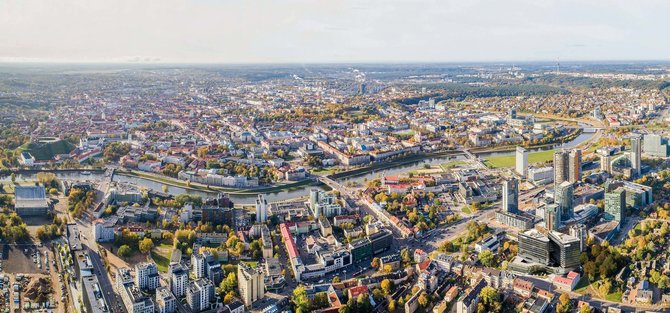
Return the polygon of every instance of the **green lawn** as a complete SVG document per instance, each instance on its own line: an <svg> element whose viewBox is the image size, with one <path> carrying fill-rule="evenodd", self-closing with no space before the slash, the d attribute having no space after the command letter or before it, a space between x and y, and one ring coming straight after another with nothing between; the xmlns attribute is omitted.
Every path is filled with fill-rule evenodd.
<svg viewBox="0 0 670 313"><path fill-rule="evenodd" d="M242 263L244 263L248 265L249 267L254 268L258 266L258 262L256 261L242 261Z"/></svg>
<svg viewBox="0 0 670 313"><path fill-rule="evenodd" d="M463 213L467 214L471 214L472 212L469 206L463 206L465 207L461 207L463 208L461 209Z"/></svg>
<svg viewBox="0 0 670 313"><path fill-rule="evenodd" d="M466 163L467 162L460 160L453 160L455 161L446 162L442 163L439 165L442 170L442 171L447 172L449 168L450 169Z"/></svg>
<svg viewBox="0 0 670 313"><path fill-rule="evenodd" d="M582 277L576 286L574 292L581 294L583 294L590 285L590 281L586 277Z"/></svg>
<svg viewBox="0 0 670 313"><path fill-rule="evenodd" d="M622 300L622 292L616 292L608 294L606 297L605 296L606 300L614 302L621 302Z"/></svg>
<svg viewBox="0 0 670 313"><path fill-rule="evenodd" d="M153 260L157 265L158 270L161 272L165 273L168 271L168 267L170 262L171 252L171 250L165 250L168 251L167 255L161 254L155 249L154 248L151 252L151 256ZM171 249L173 248L169 245L166 245Z"/></svg>
<svg viewBox="0 0 670 313"><path fill-rule="evenodd" d="M36 159L41 160L51 160L55 155L60 154L66 154L73 150L75 147L74 145L66 141L62 140L56 140L56 141L41 143L27 143L20 147L19 150L28 152L32 154Z"/></svg>
<svg viewBox="0 0 670 313"><path fill-rule="evenodd" d="M515 154L510 155L498 156L492 156L483 159L486 165L492 168L512 167L515 166L516 158ZM531 164L544 162L549 161L553 159L553 155L556 150L544 150L546 151L530 152L528 158L528 163Z"/></svg>

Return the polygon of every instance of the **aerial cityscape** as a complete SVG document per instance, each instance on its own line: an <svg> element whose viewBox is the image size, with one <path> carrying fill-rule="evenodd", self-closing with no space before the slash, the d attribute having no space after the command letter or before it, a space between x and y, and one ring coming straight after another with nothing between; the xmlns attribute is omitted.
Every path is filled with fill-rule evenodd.
<svg viewBox="0 0 670 313"><path fill-rule="evenodd" d="M90 47L63 48L82 36L81 27L90 17L73 18L71 26L58 24L26 42L8 33L0 43L0 226L0 312L183 313L304 312L337 313L482 313L486 312L571 313L670 312L670 63L666 41L642 52L621 48L614 58L601 58L589 48L582 56L571 48L550 57L520 53L504 62L492 51L467 57L440 59L427 54L395 51L374 61L375 49L334 50L332 55L315 48L313 60L289 48L303 43L306 49L320 39L286 37L286 42L275 41L277 58L253 44L258 34L226 34L206 45L187 40L178 32L151 41L155 34L139 26L135 35L145 41L135 46L121 38L132 33L91 24L91 29L118 41L120 52L92 39ZM243 18L275 20L272 11L299 10L285 23L314 22L311 10L324 8L316 14L334 26L371 7L325 1L323 5L290 2L287 9L270 3L257 17L249 4L240 8L216 3L178 4L196 20L224 7ZM27 19L43 16L45 8L34 1L1 3L1 26L25 27ZM80 15L114 5L67 0ZM100 23L128 14L128 25L139 25L137 12L111 10ZM470 7L450 7L459 1L448 1L433 8L448 17ZM375 15L375 43L388 35L381 26L397 27ZM126 55L159 55L147 47L175 44L160 57L131 57ZM407 4L392 0L381 10L398 14ZM148 15L164 26L178 21L167 8L164 18ZM258 29L287 37L284 21L277 30L260 23ZM616 40L588 44L612 53ZM609 19L629 18L622 3ZM212 49L201 55L183 47L191 44ZM647 36L646 28L635 23L629 32ZM216 45L217 39L236 44L229 51ZM355 47L364 35L347 30ZM514 53L514 44L502 44L500 54ZM570 14L560 11L556 23L568 23ZM58 32L69 33L61 42L47 39ZM621 38L621 45L631 45L642 39ZM407 26L422 41L418 26ZM495 19L486 29L502 29ZM550 26L539 30L554 37ZM346 43L334 35L332 45ZM222 61L208 52L230 58ZM45 17L37 25L52 23Z"/></svg>

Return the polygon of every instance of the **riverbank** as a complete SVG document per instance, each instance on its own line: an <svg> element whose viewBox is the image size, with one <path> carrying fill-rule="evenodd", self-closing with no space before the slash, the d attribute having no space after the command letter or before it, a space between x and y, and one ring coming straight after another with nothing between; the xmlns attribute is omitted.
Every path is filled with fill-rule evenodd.
<svg viewBox="0 0 670 313"><path fill-rule="evenodd" d="M386 162L373 163L373 164L367 166L336 173L326 176L331 179L340 179L363 175L372 172L409 164L422 161L426 159L441 157L447 157L461 155L464 153L459 150L447 150L449 151L444 151L429 153L424 153L414 154L406 157L393 160Z"/></svg>
<svg viewBox="0 0 670 313"><path fill-rule="evenodd" d="M304 186L313 185L318 185L321 184L310 179L284 184L274 186L262 187L252 189L230 188L203 185L198 183L190 183L180 180L172 178L139 171L135 171L126 169L117 169L114 175L120 175L140 178L170 186L177 187L191 191L196 191L215 194L221 192L236 195L252 195L295 190Z"/></svg>

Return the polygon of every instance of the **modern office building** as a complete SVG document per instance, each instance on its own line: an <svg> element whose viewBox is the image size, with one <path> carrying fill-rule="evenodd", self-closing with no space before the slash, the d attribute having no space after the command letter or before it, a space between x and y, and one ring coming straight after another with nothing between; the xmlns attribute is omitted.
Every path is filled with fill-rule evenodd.
<svg viewBox="0 0 670 313"><path fill-rule="evenodd" d="M241 262L238 266L238 271L237 275L240 294L242 301L246 307L250 307L254 302L264 297L265 293L264 274L260 268L253 268Z"/></svg>
<svg viewBox="0 0 670 313"><path fill-rule="evenodd" d="M651 156L660 157L666 157L670 156L670 146L668 143L668 139L664 138L659 135L655 134L646 134L643 138L643 149L644 153Z"/></svg>
<svg viewBox="0 0 670 313"><path fill-rule="evenodd" d="M170 275L170 287L173 294L177 297L181 297L185 295L188 284L188 268L180 264L172 264L169 269Z"/></svg>
<svg viewBox="0 0 670 313"><path fill-rule="evenodd" d="M609 221L613 220L618 221L621 225L625 218L625 206L626 208L625 192L624 188L620 187L612 191L605 193L604 199L605 203L604 212L604 218Z"/></svg>
<svg viewBox="0 0 670 313"><path fill-rule="evenodd" d="M524 214L521 212L515 214L500 210L501 211L496 211L496 221L504 225L522 230L526 230L531 228L535 225L535 220L532 215Z"/></svg>
<svg viewBox="0 0 670 313"><path fill-rule="evenodd" d="M642 136L636 134L631 137L631 148L630 159L634 177L639 177L641 174L641 165L642 143Z"/></svg>
<svg viewBox="0 0 670 313"><path fill-rule="evenodd" d="M582 157L582 153L580 149L574 149L570 151L569 155L568 168L569 166L568 173L568 182L575 183L581 181L582 173L581 169Z"/></svg>
<svg viewBox="0 0 670 313"><path fill-rule="evenodd" d="M622 187L626 192L625 199L626 205L631 207L635 209L640 209L646 206L651 204L653 201L653 191L652 187L643 185L628 181L618 180L610 180L605 181L605 192L610 192L618 188Z"/></svg>
<svg viewBox="0 0 670 313"><path fill-rule="evenodd" d="M545 226L548 231L552 231L560 229L561 217L561 212L557 204L550 204L545 206L544 210L545 216L544 218L545 222Z"/></svg>
<svg viewBox="0 0 670 313"><path fill-rule="evenodd" d="M525 148L518 146L516 148L516 164L515 169L517 174L523 177L526 177L528 173L528 152Z"/></svg>
<svg viewBox="0 0 670 313"><path fill-rule="evenodd" d="M580 251L584 251L587 249L586 240L588 236L588 229L586 225L582 224L572 224L568 231L570 235L580 240Z"/></svg>
<svg viewBox="0 0 670 313"><path fill-rule="evenodd" d="M519 248L518 255L527 260L544 265L550 265L550 243L549 238L535 229L532 229L525 232L519 233L518 238Z"/></svg>
<svg viewBox="0 0 670 313"><path fill-rule="evenodd" d="M573 184L568 181L564 181L555 187L555 203L557 204L560 211L560 216L561 220L567 220L573 216L574 198L574 189Z"/></svg>
<svg viewBox="0 0 670 313"><path fill-rule="evenodd" d="M600 171L610 173L611 171L611 167L612 157L608 154L598 154L598 155L600 159Z"/></svg>
<svg viewBox="0 0 670 313"><path fill-rule="evenodd" d="M175 297L169 289L165 287L160 287L156 289L156 305L158 313L172 313L176 312L177 303L177 299Z"/></svg>
<svg viewBox="0 0 670 313"><path fill-rule="evenodd" d="M555 231L551 231L548 235L552 247L551 251L552 255L552 260L556 266L566 269L573 269L580 266L580 252L581 254L580 240L575 237Z"/></svg>
<svg viewBox="0 0 670 313"><path fill-rule="evenodd" d="M328 193L317 189L311 189L310 191L309 204L313 214L317 220L319 216L323 215L327 217L331 217L342 214L342 208L337 202L337 197L333 194Z"/></svg>
<svg viewBox="0 0 670 313"><path fill-rule="evenodd" d="M518 213L518 197L519 193L518 186L518 181L515 177L507 180L503 181L502 186L502 194L503 198L502 200L503 210L510 213Z"/></svg>
<svg viewBox="0 0 670 313"><path fill-rule="evenodd" d="M569 181L569 174L570 170L569 167L569 152L563 150L554 152L554 185L558 186L565 181Z"/></svg>
<svg viewBox="0 0 670 313"><path fill-rule="evenodd" d="M546 235L534 229L519 233L519 248L518 257L524 260L526 265L534 263L549 269L553 268L555 272L562 273L577 268L580 264L581 243L579 238L555 231L549 231ZM519 262L513 262L515 267Z"/></svg>
<svg viewBox="0 0 670 313"><path fill-rule="evenodd" d="M135 270L136 274L135 279L135 283L140 289L153 291L160 286L160 278L158 273L157 264L150 262L143 262L135 265Z"/></svg>
<svg viewBox="0 0 670 313"><path fill-rule="evenodd" d="M263 194L259 194L257 199L256 200L256 222L259 223L264 223L267 219L267 208L268 204Z"/></svg>
<svg viewBox="0 0 670 313"><path fill-rule="evenodd" d="M553 182L554 176L554 170L553 166L547 166L539 168L532 167L528 169L528 173L527 178L530 182L537 184L547 184Z"/></svg>
<svg viewBox="0 0 670 313"><path fill-rule="evenodd" d="M214 296L214 292L215 292L213 283L209 279L205 278L201 278L196 280L189 283L186 292L186 299L189 306L192 312L199 312L210 309L210 303Z"/></svg>

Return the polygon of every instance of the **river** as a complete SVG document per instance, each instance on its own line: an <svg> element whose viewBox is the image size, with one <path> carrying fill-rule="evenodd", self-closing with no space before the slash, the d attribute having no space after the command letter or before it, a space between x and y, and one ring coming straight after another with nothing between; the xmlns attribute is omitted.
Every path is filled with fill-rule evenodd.
<svg viewBox="0 0 670 313"><path fill-rule="evenodd" d="M425 164L432 165L438 165L445 162L465 159L465 155L444 155L446 156L433 157L404 164L392 168L373 170L369 172L340 179L341 182L354 182L362 184L367 180L371 180L382 176L397 175L416 168L423 168ZM321 185L316 186L305 186L273 193L266 194L266 199L270 202L282 201L307 196L310 189L315 188L322 190L330 190L327 186ZM113 181L124 183L128 183L162 192L163 187L162 183L156 182L143 178L118 174L114 174ZM91 173L90 175L83 175L79 172L58 172L56 174L59 179L67 181L93 181L105 179L104 174ZM542 148L545 149L566 148L567 149L572 148L588 140L593 137L596 133L582 133L573 140L563 144ZM208 192L189 190L179 187L171 186L167 186L169 194L176 195L185 193L199 195L205 198L213 197L216 192ZM230 194L231 200L237 204L251 204L255 203L256 195L252 195ZM485 157L497 155L511 155L515 151L504 151L502 152L494 152L482 153L476 154L480 157ZM35 174L21 174L16 176L18 180L27 179L35 180ZM9 182L10 178L8 176L0 178L0 182ZM541 150L538 148L530 151L536 151Z"/></svg>

